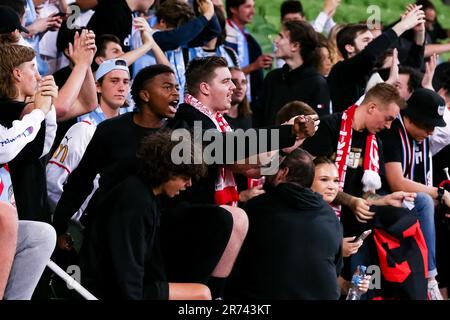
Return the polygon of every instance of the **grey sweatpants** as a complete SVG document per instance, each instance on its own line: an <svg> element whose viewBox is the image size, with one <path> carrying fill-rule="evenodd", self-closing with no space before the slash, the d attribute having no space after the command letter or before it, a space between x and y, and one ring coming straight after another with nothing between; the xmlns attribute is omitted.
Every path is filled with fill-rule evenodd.
<svg viewBox="0 0 450 320"><path fill-rule="evenodd" d="M33 293L55 247L56 241L56 234L54 228L50 225L46 223L31 221L19 221L18 228L18 234L16 254L13 263L4 295L4 300L27 300L31 299Z"/></svg>

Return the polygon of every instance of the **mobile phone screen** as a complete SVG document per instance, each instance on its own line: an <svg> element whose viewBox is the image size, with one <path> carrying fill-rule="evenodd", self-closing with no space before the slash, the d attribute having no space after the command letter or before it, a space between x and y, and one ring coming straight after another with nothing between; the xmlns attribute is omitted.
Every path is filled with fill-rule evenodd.
<svg viewBox="0 0 450 320"><path fill-rule="evenodd" d="M364 241L367 237L368 236L369 236L372 231L373 230L367 230L363 232L354 242Z"/></svg>

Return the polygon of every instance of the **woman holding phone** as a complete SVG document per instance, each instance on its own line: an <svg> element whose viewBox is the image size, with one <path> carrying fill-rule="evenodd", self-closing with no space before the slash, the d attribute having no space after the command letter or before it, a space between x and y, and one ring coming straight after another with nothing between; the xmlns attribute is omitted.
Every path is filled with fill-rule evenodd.
<svg viewBox="0 0 450 320"><path fill-rule="evenodd" d="M371 205L382 206L388 205L400 207L414 202L415 193L403 192L396 192L383 196L378 196L365 199L352 196L343 192L339 192L339 185L338 171L334 162L327 158L323 157L318 157L314 159L315 169L315 177L311 189L316 192L321 194L324 200L331 205L335 200L338 204L347 206L351 208L359 222L366 223L374 217L374 213L369 211ZM363 233L356 240L356 236L344 238L343 249L343 256L347 257L356 253L364 240L369 235Z"/></svg>
<svg viewBox="0 0 450 320"><path fill-rule="evenodd" d="M414 200L415 193L397 192L385 196L370 200L366 200L339 192L339 184L338 171L334 162L327 158L323 157L318 157L314 159L315 169L315 177L311 189L316 192L322 195L324 200L330 204L338 198L340 204L349 206L356 215L358 220L362 222L366 222L373 218L373 213L368 210L371 205L390 205L400 207L405 201L410 202ZM356 236L343 238L343 257L348 257L356 253L363 243L363 240L370 234L367 229L356 240ZM366 276L364 280L359 284L361 291L368 292L370 276ZM349 289L350 282L345 280L339 276L339 282L343 291L345 292ZM363 208L362 203L368 206Z"/></svg>

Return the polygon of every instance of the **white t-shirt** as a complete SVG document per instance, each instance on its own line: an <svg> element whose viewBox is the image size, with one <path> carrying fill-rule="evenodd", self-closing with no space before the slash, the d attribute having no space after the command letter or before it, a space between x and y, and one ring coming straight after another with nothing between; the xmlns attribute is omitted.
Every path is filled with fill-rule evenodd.
<svg viewBox="0 0 450 320"><path fill-rule="evenodd" d="M446 127L436 127L433 133L430 138L430 150L433 156L436 154L445 147L450 144L450 111L447 107L444 109L444 113L443 118L446 123Z"/></svg>

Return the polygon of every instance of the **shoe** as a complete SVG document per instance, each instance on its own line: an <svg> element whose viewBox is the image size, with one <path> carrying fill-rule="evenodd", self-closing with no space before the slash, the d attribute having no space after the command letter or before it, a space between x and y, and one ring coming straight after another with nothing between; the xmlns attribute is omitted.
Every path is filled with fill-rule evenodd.
<svg viewBox="0 0 450 320"><path fill-rule="evenodd" d="M428 291L427 289L428 300L443 300L443 298L440 292L437 281L435 280L430 280L432 281L428 281Z"/></svg>

